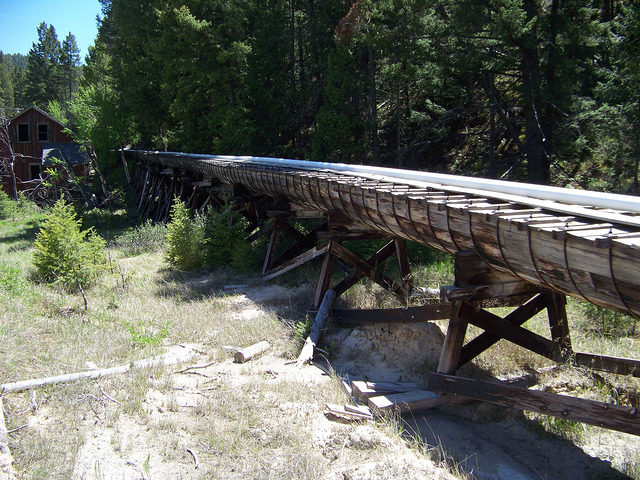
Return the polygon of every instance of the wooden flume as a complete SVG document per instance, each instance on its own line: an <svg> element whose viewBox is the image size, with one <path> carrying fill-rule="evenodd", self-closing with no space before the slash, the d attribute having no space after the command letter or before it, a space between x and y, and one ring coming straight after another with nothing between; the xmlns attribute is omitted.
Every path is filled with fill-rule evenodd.
<svg viewBox="0 0 640 480"><path fill-rule="evenodd" d="M455 285L441 289L441 301L410 310L391 310L359 312L336 312L335 320L350 324L387 322L396 323L450 319L441 355L437 375L454 375L456 370L503 338L560 363L568 363L619 374L640 376L640 361L573 351L565 309L565 294L632 316L640 318L640 213L563 204L554 212L552 202L538 199L515 201L513 196L442 185L429 186L348 172L306 168L303 161L295 163L299 168L200 155L125 150L126 161L138 166L134 179L140 198L138 210L146 218L166 220L172 194L184 197L194 209L218 202L224 193L245 204L245 214L261 234L271 236L263 271L265 279L276 277L315 258L323 259L315 301L317 307L329 287L339 295L365 276L404 299L413 287L404 242L409 240L453 254L456 258ZM498 390L511 398L503 404L528 409L536 402L544 402L542 410L568 418L640 435L640 420L633 409L621 410L626 422L622 429L619 416L607 417L607 408L584 407L600 414L580 415L579 407L548 395L541 399L525 390L512 387ZM440 382L433 376L432 389L442 393L442 397L429 392L408 400L398 393L392 399L370 400L370 407L381 411L402 403L401 410L440 405L453 395L468 399L474 380ZM389 237L391 241L369 259L362 259L344 247L343 240ZM521 327L529 318L546 309L548 314L551 340ZM305 236L288 225L289 218L318 218L326 221ZM397 256L402 277L398 281L385 277L377 266L391 256ZM336 286L329 285L334 265L350 268L351 273ZM292 237L296 244L277 258L276 247L282 234ZM499 304L518 307L503 319L485 309ZM486 331L465 345L466 328L471 323ZM479 382L478 389L487 390Z"/></svg>

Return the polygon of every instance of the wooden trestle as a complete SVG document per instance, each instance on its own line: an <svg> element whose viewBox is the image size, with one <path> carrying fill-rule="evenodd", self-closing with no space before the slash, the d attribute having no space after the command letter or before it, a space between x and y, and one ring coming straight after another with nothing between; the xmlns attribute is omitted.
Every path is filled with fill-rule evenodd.
<svg viewBox="0 0 640 480"><path fill-rule="evenodd" d="M231 163L215 162L190 170L189 164L171 157L154 159L143 152L125 152L129 162L137 165L132 180L138 195L138 211L142 219L166 221L173 196L182 197L193 210L231 202L248 218L253 232L248 240L268 236L268 246L262 272L264 281L276 278L318 257L322 260L314 301L317 308L329 287L339 296L365 277L406 302L414 288L405 242L412 239L455 255L455 284L440 289L439 297L422 306L381 310L333 311L334 322L346 325L402 323L449 320L437 370L428 376L428 389L394 400L401 410L427 408L459 399L471 399L558 416L640 436L640 415L636 408L608 404L456 376L458 369L504 339L560 364L568 364L616 374L640 377L640 361L579 352L573 350L565 306L565 293L635 316L640 312L640 293L635 292L639 271L625 271L640 265L638 254L640 231L623 229L511 203L375 181L327 172L296 171L254 167L243 168ZM362 258L345 247L345 241L387 239L385 245L369 258ZM550 331L549 339L524 328L525 321L546 309ZM393 256L398 262L399 279L390 279L379 267ZM304 235L292 225L294 219L314 219L317 226ZM505 305L516 308L502 319L487 308ZM484 332L465 343L469 324L482 328ZM331 286L336 267L346 271L343 278ZM278 248L285 236L289 238L289 248Z"/></svg>

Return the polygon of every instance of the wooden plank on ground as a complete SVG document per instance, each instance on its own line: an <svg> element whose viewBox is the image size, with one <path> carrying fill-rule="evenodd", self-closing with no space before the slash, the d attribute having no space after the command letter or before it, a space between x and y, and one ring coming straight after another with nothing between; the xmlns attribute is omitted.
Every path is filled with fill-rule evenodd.
<svg viewBox="0 0 640 480"><path fill-rule="evenodd" d="M369 420L374 417L370 414L365 414L348 410L347 408L337 404L327 403L325 406L328 412L333 415L345 419L353 421L358 421Z"/></svg>
<svg viewBox="0 0 640 480"><path fill-rule="evenodd" d="M419 390L420 388L417 384L410 382L379 382L353 381L351 385L353 398L363 403L367 403L368 398L381 395Z"/></svg>
<svg viewBox="0 0 640 480"><path fill-rule="evenodd" d="M636 408L620 406L596 401L515 387L498 383L438 374L428 374L429 389L437 392L454 394L502 406L526 410L598 426L635 435L640 435L640 413Z"/></svg>
<svg viewBox="0 0 640 480"><path fill-rule="evenodd" d="M378 415L382 415L393 412L404 413L411 411L413 412L437 407L449 402L449 399L434 392L425 390L416 390L414 391L377 396L372 397L368 399L368 405L373 413Z"/></svg>
<svg viewBox="0 0 640 480"><path fill-rule="evenodd" d="M449 319L452 311L452 304L448 303L437 303L437 304L415 307L386 309L333 310L333 320L341 324L354 325L385 323L418 323L426 321L445 319Z"/></svg>

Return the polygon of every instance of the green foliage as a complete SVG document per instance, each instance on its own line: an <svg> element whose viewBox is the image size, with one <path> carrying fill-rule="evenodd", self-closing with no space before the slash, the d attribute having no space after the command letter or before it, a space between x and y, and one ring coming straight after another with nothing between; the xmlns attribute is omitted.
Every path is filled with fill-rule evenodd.
<svg viewBox="0 0 640 480"><path fill-rule="evenodd" d="M203 226L195 221L192 217L190 211L181 199L175 198L171 210L171 220L167 226L166 240L165 259L170 266L179 270L191 270L203 266L205 258L203 254L203 248L205 243Z"/></svg>
<svg viewBox="0 0 640 480"><path fill-rule="evenodd" d="M71 205L61 199L50 209L46 220L36 237L33 263L40 278L49 283L58 282L70 289L91 285L104 271L106 267L105 242L93 229L81 230L81 222L77 217Z"/></svg>
<svg viewBox="0 0 640 480"><path fill-rule="evenodd" d="M207 253L206 262L211 265L220 266L229 265L235 270L246 274L255 267L251 244L246 240L248 223L240 214L227 204L220 210L209 209L206 216L205 225L206 249Z"/></svg>
<svg viewBox="0 0 640 480"><path fill-rule="evenodd" d="M580 302L579 307L581 312L588 321L589 325L588 330L601 336L609 338L634 337L640 332L637 328L637 320L623 314L585 302Z"/></svg>
<svg viewBox="0 0 640 480"><path fill-rule="evenodd" d="M169 325L168 323L159 327L150 321L143 321L141 320L134 323L130 322L124 322L125 328L130 335L133 343L139 346L154 346L160 344L169 334Z"/></svg>
<svg viewBox="0 0 640 480"><path fill-rule="evenodd" d="M20 270L4 263L0 262L0 291L5 294L14 295L20 294L24 287L24 282L22 278Z"/></svg>
<svg viewBox="0 0 640 480"><path fill-rule="evenodd" d="M303 342L305 341L309 334L313 325L313 319L308 315L306 315L304 320L298 321L294 326L294 337L299 340Z"/></svg>
<svg viewBox="0 0 640 480"><path fill-rule="evenodd" d="M144 253L157 251L162 248L165 242L167 234L167 227L162 224L154 224L151 220L147 220L146 222L133 228L127 230L116 238L113 243L115 247L121 249L122 253L127 257L132 257Z"/></svg>
<svg viewBox="0 0 640 480"><path fill-rule="evenodd" d="M12 217L15 213L17 207L17 203L11 199L7 193L2 189L0 187L0 219L4 219Z"/></svg>

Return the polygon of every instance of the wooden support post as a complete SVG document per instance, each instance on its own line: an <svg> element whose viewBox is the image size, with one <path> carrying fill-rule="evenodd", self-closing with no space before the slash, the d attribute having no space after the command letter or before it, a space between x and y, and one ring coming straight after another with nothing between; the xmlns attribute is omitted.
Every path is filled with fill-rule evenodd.
<svg viewBox="0 0 640 480"><path fill-rule="evenodd" d="M316 290L313 305L317 308L319 307L329 287L331 278L334 257L331 252L333 241L331 240L328 244L328 249L324 257Z"/></svg>
<svg viewBox="0 0 640 480"><path fill-rule="evenodd" d="M146 171L145 176L143 181L142 190L137 210L138 214L139 213L142 207L145 198L145 194L147 186L149 174L149 169L146 169Z"/></svg>
<svg viewBox="0 0 640 480"><path fill-rule="evenodd" d="M561 353L566 360L572 352L572 348L566 310L566 296L553 292L548 295L549 298L547 308L548 317L549 321L552 339L559 347Z"/></svg>
<svg viewBox="0 0 640 480"><path fill-rule="evenodd" d="M326 321L331 311L336 295L333 290L327 290L314 320L311 330L299 355L296 363L298 367L313 360L314 349L318 343Z"/></svg>
<svg viewBox="0 0 640 480"><path fill-rule="evenodd" d="M453 374L457 370L468 324L467 320L460 314L460 303L456 302L453 306L452 314L449 321L448 328L441 352L438 368L438 373Z"/></svg>
<svg viewBox="0 0 640 480"><path fill-rule="evenodd" d="M262 274L264 274L272 268L273 262L275 256L275 252L277 247L277 243L280 232L278 220L276 218L273 230L271 232L270 239L268 245L262 270Z"/></svg>
<svg viewBox="0 0 640 480"><path fill-rule="evenodd" d="M406 251L406 240L397 237L394 241L402 283L408 297L413 289L413 279Z"/></svg>

